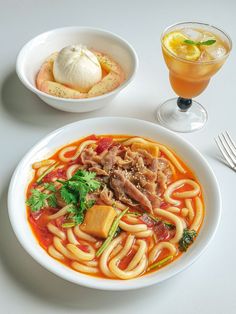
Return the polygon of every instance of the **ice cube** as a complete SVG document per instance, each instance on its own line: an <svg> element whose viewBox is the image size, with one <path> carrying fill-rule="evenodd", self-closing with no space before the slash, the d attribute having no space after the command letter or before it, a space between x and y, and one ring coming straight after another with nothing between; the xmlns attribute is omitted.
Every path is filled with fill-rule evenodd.
<svg viewBox="0 0 236 314"><path fill-rule="evenodd" d="M201 53L200 58L199 56L198 61L203 62L208 62L212 60L213 58L212 59L211 55L210 55L205 51L207 50L203 50Z"/></svg>
<svg viewBox="0 0 236 314"><path fill-rule="evenodd" d="M201 41L205 42L203 41L213 40L211 39L215 40L216 39L214 35L213 34L208 32L204 32L202 36L202 37Z"/></svg>
<svg viewBox="0 0 236 314"><path fill-rule="evenodd" d="M208 55L213 59L217 59L223 57L227 52L227 51L223 45L215 43L215 44L209 46L205 46L205 49Z"/></svg>
<svg viewBox="0 0 236 314"><path fill-rule="evenodd" d="M184 28L183 30L182 28L182 33L188 37L188 39L193 40L191 41L195 41L197 42L202 40L203 34L200 32L194 29L190 28Z"/></svg>

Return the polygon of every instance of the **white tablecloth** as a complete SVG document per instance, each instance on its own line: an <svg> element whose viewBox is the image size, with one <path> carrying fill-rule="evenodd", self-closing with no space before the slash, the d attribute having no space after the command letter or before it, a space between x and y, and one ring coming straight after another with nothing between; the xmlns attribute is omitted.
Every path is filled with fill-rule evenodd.
<svg viewBox="0 0 236 314"><path fill-rule="evenodd" d="M236 256L235 243L236 207L234 198L236 174L221 163L213 139L221 131L228 129L236 139L235 56L234 50L223 68L212 81L207 89L198 99L208 110L209 120L206 127L199 132L183 135L195 145L205 156L215 172L221 187L223 203L223 215L217 234L209 248L191 268L162 284L135 291L123 292L105 292L83 288L62 280L39 266L21 247L15 237L9 222L7 211L7 189L11 175L18 162L31 146L49 132L65 124L90 117L103 116L129 116L155 122L154 115L157 105L174 95L169 83L167 69L162 58L159 39L162 30L167 26L178 21L197 20L219 25L231 35L233 42L236 42L236 2L232 0L219 1L215 0L142 1L108 0L90 1L75 0L65 1L61 0L19 1L1 1L0 18L1 49L0 66L1 101L0 106L0 273L0 313L20 314L89 313L115 314L126 313L152 313L231 314L236 313L235 283L236 279ZM71 114L57 111L49 107L22 86L15 73L15 58L22 45L31 38L44 31L54 28L68 25L83 25L103 28L116 32L131 42L137 51L140 61L140 67L135 81L123 92L115 100L108 108L90 114Z"/></svg>

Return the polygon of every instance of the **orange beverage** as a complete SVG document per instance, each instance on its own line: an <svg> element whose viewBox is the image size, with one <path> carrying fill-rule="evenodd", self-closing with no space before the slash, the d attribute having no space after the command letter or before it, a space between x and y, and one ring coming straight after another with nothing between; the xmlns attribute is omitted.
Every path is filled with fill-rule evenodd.
<svg viewBox="0 0 236 314"><path fill-rule="evenodd" d="M165 62L169 70L169 77L172 88L179 97L177 98L168 100L159 106L157 112L157 117L160 123L172 130L182 132L191 132L201 128L207 122L207 113L202 105L191 99L202 93L208 85L211 78L222 66L226 60L232 47L232 43L230 38L227 34L216 27L207 24L194 22L187 22L185 23L179 23L169 27L164 31L161 37L162 50Z"/></svg>
<svg viewBox="0 0 236 314"><path fill-rule="evenodd" d="M221 68L230 50L230 46L228 40L225 40L223 36L205 28L181 26L169 31L162 37L162 47L164 58L170 72L169 76L172 87L176 94L185 98L192 98L199 95L207 86L211 77Z"/></svg>

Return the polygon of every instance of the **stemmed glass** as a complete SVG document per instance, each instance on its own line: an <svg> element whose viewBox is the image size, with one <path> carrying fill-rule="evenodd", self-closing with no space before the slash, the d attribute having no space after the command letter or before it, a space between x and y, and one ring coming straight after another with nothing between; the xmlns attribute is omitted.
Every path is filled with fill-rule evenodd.
<svg viewBox="0 0 236 314"><path fill-rule="evenodd" d="M164 126L174 131L181 132L191 132L199 129L203 127L207 120L207 112L203 106L192 98L197 96L205 90L211 78L222 66L226 60L232 48L232 42L229 36L224 32L218 28L207 24L194 22L177 23L169 27L164 31L161 37L162 50L165 62L169 70L169 77L172 88L179 97L167 100L158 107L157 114L158 121ZM181 34L183 35L185 40L182 39ZM175 36L173 41L171 37Z"/></svg>

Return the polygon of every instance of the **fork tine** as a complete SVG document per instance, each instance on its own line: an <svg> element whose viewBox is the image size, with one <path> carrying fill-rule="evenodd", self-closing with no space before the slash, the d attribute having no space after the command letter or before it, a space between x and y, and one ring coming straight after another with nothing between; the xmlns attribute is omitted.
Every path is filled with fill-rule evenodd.
<svg viewBox="0 0 236 314"><path fill-rule="evenodd" d="M216 139L218 138L215 138L215 141L220 151L227 162L231 168L234 168L235 167L232 161L224 149L222 145L221 147L221 143Z"/></svg>
<svg viewBox="0 0 236 314"><path fill-rule="evenodd" d="M235 150L236 152L236 145L234 141L230 135L226 130L225 132L228 138Z"/></svg>
<svg viewBox="0 0 236 314"><path fill-rule="evenodd" d="M227 138L223 132L220 139L220 135L219 138L221 141L222 139L222 144L230 157L234 164L236 164L236 158L232 145Z"/></svg>

